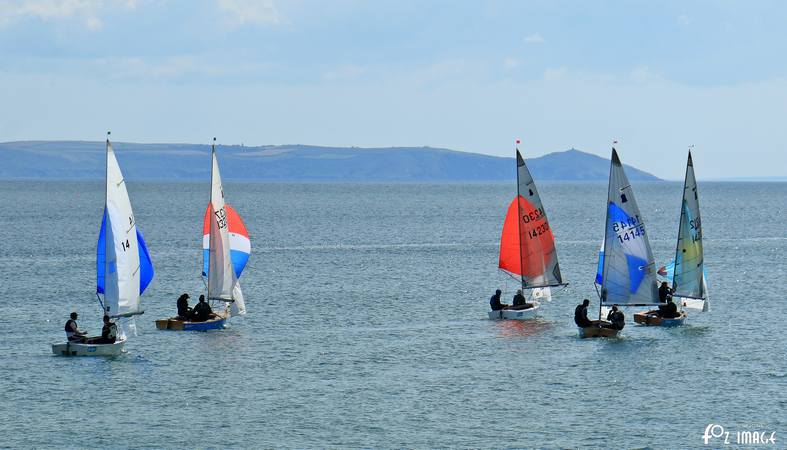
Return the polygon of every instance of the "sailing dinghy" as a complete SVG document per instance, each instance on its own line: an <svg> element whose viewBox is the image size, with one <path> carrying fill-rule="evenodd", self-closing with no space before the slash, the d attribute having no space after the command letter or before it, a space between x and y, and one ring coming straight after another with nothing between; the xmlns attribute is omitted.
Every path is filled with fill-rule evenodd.
<svg viewBox="0 0 787 450"><path fill-rule="evenodd" d="M604 240L599 256L600 278L597 273L596 282L601 284L598 321L593 321L593 326L578 329L580 337L616 337L620 331L609 327L610 323L601 319L604 306L647 306L659 304L655 277L654 260L646 232L645 224L636 202L633 191L616 151L613 146L610 170Z"/></svg>
<svg viewBox="0 0 787 450"><path fill-rule="evenodd" d="M239 215L230 205L225 203L223 188L216 155L215 138L212 148L211 191L210 202L206 210L203 223L203 261L202 278L206 278L207 298L214 312L209 321L195 322L179 317L157 320L156 325L159 330L166 329L184 331L206 331L223 329L229 317L247 314L239 280L249 258L251 246L247 230Z"/></svg>
<svg viewBox="0 0 787 450"><path fill-rule="evenodd" d="M709 310L704 272L704 261L700 212L699 208L698 193L691 154L689 150L685 176L680 219L675 258L671 263L673 300L679 307L704 311ZM635 322L646 325L673 326L682 325L687 317L686 311L681 309L679 318L670 319L658 317L655 310L639 313L634 315ZM667 275L665 266L658 271Z"/></svg>
<svg viewBox="0 0 787 450"><path fill-rule="evenodd" d="M118 322L118 334L114 343L108 344L94 344L71 342L53 344L52 348L54 355L79 356L113 356L123 352L128 336L136 334L135 316L144 313L140 308L140 297L154 277L154 271L144 239L136 224L125 183L111 144L108 138L106 144L106 184L105 207L97 247L97 286L96 295L104 313Z"/></svg>
<svg viewBox="0 0 787 450"><path fill-rule="evenodd" d="M528 305L533 305L526 308L516 308L512 306L488 313L490 319L509 319L520 320L535 317L538 313L542 301L551 299L551 287L564 286L559 266L554 237L534 181L517 147L516 151L517 173L517 197L509 204L501 236L499 260L499 269L520 281L523 292L529 291Z"/></svg>

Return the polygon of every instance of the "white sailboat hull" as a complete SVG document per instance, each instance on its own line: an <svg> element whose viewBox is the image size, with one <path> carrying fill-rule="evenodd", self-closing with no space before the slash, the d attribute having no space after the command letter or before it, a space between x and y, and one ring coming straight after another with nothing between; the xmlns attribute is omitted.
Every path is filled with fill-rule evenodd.
<svg viewBox="0 0 787 450"><path fill-rule="evenodd" d="M539 312L540 306L540 302L531 302L535 305L531 308L518 310L511 309L507 309L496 311L489 311L488 314L490 320L524 320L533 318L537 316Z"/></svg>
<svg viewBox="0 0 787 450"><path fill-rule="evenodd" d="M67 342L53 344L52 347L53 354L59 356L114 356L119 355L125 352L124 346L126 341L123 339L111 344L87 344Z"/></svg>
<svg viewBox="0 0 787 450"><path fill-rule="evenodd" d="M692 310L702 312L709 312L709 301L706 299L684 298L682 297L673 297L673 301L682 306L683 310L684 309Z"/></svg>

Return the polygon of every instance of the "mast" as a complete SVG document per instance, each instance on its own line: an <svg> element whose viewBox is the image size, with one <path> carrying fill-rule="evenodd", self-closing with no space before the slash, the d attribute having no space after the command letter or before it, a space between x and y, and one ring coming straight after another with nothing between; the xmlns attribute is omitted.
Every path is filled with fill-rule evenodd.
<svg viewBox="0 0 787 450"><path fill-rule="evenodd" d="M109 253L108 252L108 245L107 233L111 225L109 222L109 217L107 209L108 199L108 167L109 163L108 159L110 142L109 138L112 132L108 129L107 133L105 149L105 203L104 218L106 229L104 243L104 253L105 257L104 268L105 276L104 274L105 285L106 287L106 271ZM109 309L99 297L99 301L102 308L102 316L107 314ZM106 298L106 289L104 292Z"/></svg>
<svg viewBox="0 0 787 450"><path fill-rule="evenodd" d="M684 207L688 178L689 170L692 164L691 151L694 145L689 145L688 158L684 178L684 183L682 192L681 205L680 207L681 211L679 218L678 229L678 237L676 241L675 260L675 265L673 269L672 285L673 295L676 287L676 275L678 268L680 252L680 247L682 239L681 232L683 225L683 221L685 213ZM681 260L679 264L683 264Z"/></svg>
<svg viewBox="0 0 787 450"><path fill-rule="evenodd" d="M604 230L604 257L602 269L602 280L601 291L599 297L599 320L602 320L602 306L603 302L606 298L606 290L604 287L607 277L606 273L608 264L608 239L606 239L607 231L609 224L609 214L610 210L609 205L610 200L609 195L609 187L612 183L614 161L618 159L615 147L617 140L613 140L611 161L610 162L610 171L608 185L608 195L605 207L606 215L605 213Z"/></svg>
<svg viewBox="0 0 787 450"><path fill-rule="evenodd" d="M525 290L525 286L524 267L522 255L522 245L523 247L521 228L521 222L522 213L520 199L519 201L521 195L520 190L519 164L519 157L520 155L518 147L520 140L517 138L515 147L516 149L516 157L517 165L516 169L517 177L517 196L516 198L518 215L517 216L517 229L519 241L519 247L520 275L521 290Z"/></svg>
<svg viewBox="0 0 787 450"><path fill-rule="evenodd" d="M215 147L216 137L213 137L211 148L211 168L210 183L209 206L210 220L213 221L213 210L212 197L213 175L213 161L215 157ZM210 295L211 291L210 288L211 284L210 281L211 277L209 272L207 275L207 297L210 302ZM209 250L214 247L211 244L213 237L212 233L209 233ZM208 268L210 271L210 263Z"/></svg>

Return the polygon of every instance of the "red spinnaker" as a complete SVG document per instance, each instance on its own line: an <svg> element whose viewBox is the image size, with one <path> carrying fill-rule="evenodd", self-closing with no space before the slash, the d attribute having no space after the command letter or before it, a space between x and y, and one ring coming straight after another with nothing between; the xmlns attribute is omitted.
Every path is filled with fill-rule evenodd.
<svg viewBox="0 0 787 450"><path fill-rule="evenodd" d="M544 212L535 207L523 197L518 196L519 203L514 199L509 206L503 227L500 245L499 268L511 273L522 276L528 283L537 278L541 279L548 278L552 259L555 252L554 238Z"/></svg>

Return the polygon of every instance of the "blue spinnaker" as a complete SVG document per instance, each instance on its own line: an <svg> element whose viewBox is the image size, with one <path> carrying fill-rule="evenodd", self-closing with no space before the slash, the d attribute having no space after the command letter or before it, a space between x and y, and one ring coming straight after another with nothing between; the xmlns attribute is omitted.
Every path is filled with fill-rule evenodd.
<svg viewBox="0 0 787 450"><path fill-rule="evenodd" d="M149 252L139 227L136 230L139 249L140 277L140 295L144 292L154 277L154 270Z"/></svg>

